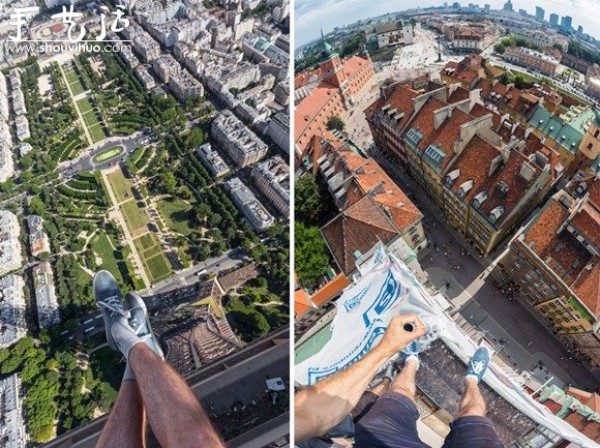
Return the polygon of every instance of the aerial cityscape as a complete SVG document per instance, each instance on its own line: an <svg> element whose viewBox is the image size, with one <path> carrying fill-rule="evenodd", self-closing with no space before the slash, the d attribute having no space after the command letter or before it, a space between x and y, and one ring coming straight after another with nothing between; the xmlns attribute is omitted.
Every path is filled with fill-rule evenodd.
<svg viewBox="0 0 600 448"><path fill-rule="evenodd" d="M481 2L323 0L2 0L0 19L0 448L210 447L279 448L287 447L600 448L600 34L595 0L485 0Z"/></svg>
<svg viewBox="0 0 600 448"><path fill-rule="evenodd" d="M275 398L264 378L278 378L285 389L289 384L287 345L273 342L287 339L289 316L289 211L290 207L289 126L290 0L184 1L46 1L20 0L3 3L1 11L0 100L1 129L0 162L0 446L10 448L37 446L73 446L96 439L117 396L125 364L107 345L103 321L92 294L92 276L101 269L111 272L123 290L141 294L168 363L188 381L225 441L230 441L270 421L273 447L287 439L289 400ZM227 396L218 393L226 386Z"/></svg>
<svg viewBox="0 0 600 448"><path fill-rule="evenodd" d="M352 291L367 291L374 275L371 270L386 252L406 266L462 344L439 340L421 354L416 396L419 436L428 446L441 447L456 409L453 398L461 395L467 346L486 345L492 353L493 377L482 389L490 419L503 446L518 447L598 446L600 433L600 269L598 265L600 224L600 89L600 44L593 32L577 25L569 15L560 17L542 2L532 12L517 8L508 0L502 5L448 3L393 12L373 18L369 4L363 4L363 16L353 24L329 21L318 39L297 38L294 88L295 228L295 379L308 377L304 367L314 358L333 365L335 358L324 358L343 322L335 317L352 306ZM309 1L298 1L299 18L319 15L319 5ZM336 444L343 437L335 427ZM331 6L325 1L321 14Z"/></svg>

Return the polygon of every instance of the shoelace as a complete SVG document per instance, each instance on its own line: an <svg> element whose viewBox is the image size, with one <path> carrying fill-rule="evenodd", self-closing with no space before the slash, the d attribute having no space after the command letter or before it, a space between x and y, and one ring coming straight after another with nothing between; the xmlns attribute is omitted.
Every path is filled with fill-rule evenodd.
<svg viewBox="0 0 600 448"><path fill-rule="evenodd" d="M485 362L483 361L473 361L472 364L472 369L474 373L478 374L482 371L485 366Z"/></svg>
<svg viewBox="0 0 600 448"><path fill-rule="evenodd" d="M121 301L119 295L114 295L116 296L111 296L107 298L102 301L98 302L98 307L103 308L118 314L126 318L129 318L129 313L123 309Z"/></svg>

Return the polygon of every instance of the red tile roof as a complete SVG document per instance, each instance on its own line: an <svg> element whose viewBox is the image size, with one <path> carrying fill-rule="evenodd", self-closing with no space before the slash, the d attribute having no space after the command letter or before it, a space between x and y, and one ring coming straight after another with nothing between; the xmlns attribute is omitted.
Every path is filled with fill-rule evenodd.
<svg viewBox="0 0 600 448"><path fill-rule="evenodd" d="M435 132L428 144L434 144L445 152L446 156L440 164L441 168L445 169L448 164L455 156L454 147L455 142L459 140L460 134L461 126L473 120L473 117L459 109L455 109L452 113L451 117L447 118L439 128Z"/></svg>
<svg viewBox="0 0 600 448"><path fill-rule="evenodd" d="M600 214L591 204L585 204L579 212L575 216L572 221L572 222L584 236L598 247L600 248Z"/></svg>
<svg viewBox="0 0 600 448"><path fill-rule="evenodd" d="M341 154L346 166L354 175L357 183L363 193L371 195L378 205L382 206L386 212L400 231L404 231L413 225L423 217L422 213L374 160L370 158L366 159L354 153L348 151Z"/></svg>
<svg viewBox="0 0 600 448"><path fill-rule="evenodd" d="M359 71L363 69L367 66L371 64L371 62L359 56L353 56L343 61L343 70L346 76L350 78L354 77Z"/></svg>
<svg viewBox="0 0 600 448"><path fill-rule="evenodd" d="M592 259L591 255L571 233L566 230L559 231L569 216L569 210L553 197L524 235L524 242L544 261L548 260L547 264L566 284L571 285Z"/></svg>
<svg viewBox="0 0 600 448"><path fill-rule="evenodd" d="M372 197L368 195L343 211L321 229L328 246L341 270L347 275L356 269L356 257L366 254L380 241L385 244L400 235L392 222L377 205Z"/></svg>
<svg viewBox="0 0 600 448"><path fill-rule="evenodd" d="M565 421L586 436L591 439L597 442L600 442L600 423L593 421L588 421L586 417L582 415L577 412L573 412L565 418Z"/></svg>
<svg viewBox="0 0 600 448"><path fill-rule="evenodd" d="M465 202L469 203L476 194L482 190L488 177L488 172L482 167L491 165L492 160L499 155L499 150L495 147L476 135L464 149L453 166L451 172L459 168L460 174L453 184L451 190L456 194L465 181L473 181L473 186L464 198Z"/></svg>
<svg viewBox="0 0 600 448"><path fill-rule="evenodd" d="M297 317L301 316L311 308L307 292L303 289L297 289L294 294L294 312Z"/></svg>
<svg viewBox="0 0 600 448"><path fill-rule="evenodd" d="M451 169L452 171L459 169L460 175L453 184L452 189L456 193L464 182L471 180L475 183L465 198L465 202L469 202L480 192L485 190L488 196L479 209L483 214L487 215L497 206L503 206L505 210L502 216L498 219L497 224L501 223L511 212L518 203L525 192L531 188L535 179L539 175L540 169L534 164L530 164L534 173L531 180L526 180L519 174L523 163L528 160L525 156L515 151L511 151L504 166L497 169L491 176L489 173L492 162L495 158L501 155L501 151L496 147L488 143L478 136L475 136L459 156ZM505 185L509 188L503 197L495 192L500 183Z"/></svg>
<svg viewBox="0 0 600 448"><path fill-rule="evenodd" d="M318 307L322 306L338 295L348 286L353 283L344 275L340 273L335 277L323 286L317 291L314 294L311 298L313 304Z"/></svg>
<svg viewBox="0 0 600 448"><path fill-rule="evenodd" d="M295 140L297 140L306 130L313 120L319 113L335 95L339 95L338 89L326 83L322 83L316 88L297 105L295 112Z"/></svg>
<svg viewBox="0 0 600 448"><path fill-rule="evenodd" d="M447 89L449 94L447 101L450 104L456 103L470 98L470 91L464 88L458 84L455 84L457 87L450 88L450 85ZM453 91L450 93L451 89Z"/></svg>
<svg viewBox="0 0 600 448"><path fill-rule="evenodd" d="M413 98L414 100L420 93L404 85L397 85L387 98L379 98L365 110L365 114L368 118L371 116L384 106L389 104L391 109L396 109L398 114L403 113L404 115L397 123L398 128L403 128L414 112Z"/></svg>
<svg viewBox="0 0 600 448"><path fill-rule="evenodd" d="M592 267L590 270L584 268L581 275L572 286L573 291L592 313L596 318L600 318L600 265L599 267L600 257L596 257L591 261Z"/></svg>
<svg viewBox="0 0 600 448"><path fill-rule="evenodd" d="M412 122L410 124L410 128L416 128L424 135L417 147L422 151L427 147L436 130L434 126L434 111L446 106L446 103L434 97L429 97L416 115Z"/></svg>
<svg viewBox="0 0 600 448"><path fill-rule="evenodd" d="M504 73L505 73L505 70L499 67L493 66L494 65L489 65L486 67L486 71L494 78L496 78L500 76Z"/></svg>

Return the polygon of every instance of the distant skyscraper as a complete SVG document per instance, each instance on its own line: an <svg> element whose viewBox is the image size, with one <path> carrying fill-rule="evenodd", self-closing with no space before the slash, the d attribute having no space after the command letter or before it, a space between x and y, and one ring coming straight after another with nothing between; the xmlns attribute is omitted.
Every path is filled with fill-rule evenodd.
<svg viewBox="0 0 600 448"><path fill-rule="evenodd" d="M519 11L518 11L521 16L527 16L527 11L524 9L519 9Z"/></svg>
<svg viewBox="0 0 600 448"><path fill-rule="evenodd" d="M545 10L542 8L538 6L536 8L536 19L543 21L544 19L545 14Z"/></svg>
<svg viewBox="0 0 600 448"><path fill-rule="evenodd" d="M511 1L512 0L508 0L504 5L503 10L506 11L513 11L513 5Z"/></svg>
<svg viewBox="0 0 600 448"><path fill-rule="evenodd" d="M580 24L577 29L577 35L580 36L584 34L584 30L582 26Z"/></svg>
<svg viewBox="0 0 600 448"><path fill-rule="evenodd" d="M563 16L561 20L561 27L568 31L570 31L572 28L572 17L570 16Z"/></svg>
<svg viewBox="0 0 600 448"><path fill-rule="evenodd" d="M489 13L491 8L490 4L486 4L485 3L484 8L485 13Z"/></svg>
<svg viewBox="0 0 600 448"><path fill-rule="evenodd" d="M559 17L557 14L553 13L549 15L549 21L550 25L554 26L558 26L559 24Z"/></svg>

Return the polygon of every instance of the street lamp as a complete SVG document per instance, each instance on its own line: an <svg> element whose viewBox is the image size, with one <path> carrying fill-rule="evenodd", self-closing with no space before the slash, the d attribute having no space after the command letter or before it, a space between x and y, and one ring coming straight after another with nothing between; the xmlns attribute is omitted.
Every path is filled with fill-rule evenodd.
<svg viewBox="0 0 600 448"><path fill-rule="evenodd" d="M437 36L438 46L438 57L437 62L442 62L442 58L441 53L442 53L441 48L441 41L442 37L441 36Z"/></svg>

